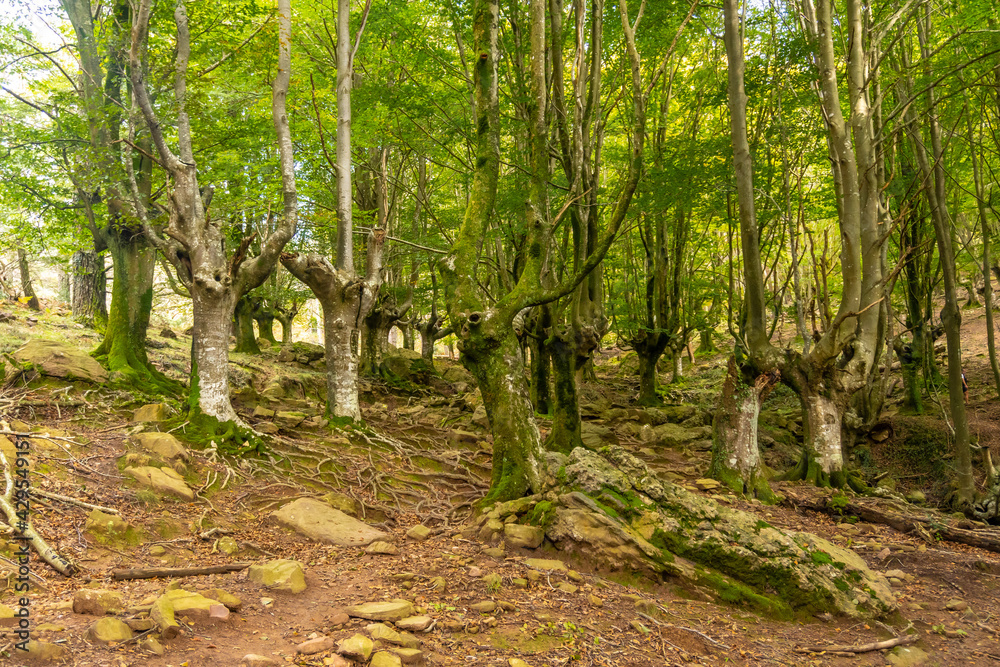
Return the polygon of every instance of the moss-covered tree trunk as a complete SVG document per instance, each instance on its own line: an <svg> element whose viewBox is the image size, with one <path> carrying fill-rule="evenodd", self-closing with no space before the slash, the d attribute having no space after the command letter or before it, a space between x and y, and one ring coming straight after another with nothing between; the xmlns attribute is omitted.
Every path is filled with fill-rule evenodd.
<svg viewBox="0 0 1000 667"><path fill-rule="evenodd" d="M389 333L395 320L387 317L385 309L379 308L373 308L363 319L363 324L361 332L362 347L360 369L362 374L369 376L374 376L378 375L380 363L389 345L388 340Z"/></svg>
<svg viewBox="0 0 1000 667"><path fill-rule="evenodd" d="M511 325L486 319L480 313L472 313L460 336L461 358L464 366L475 376L481 392L494 440L492 478L486 502L505 501L519 498L540 487L543 467L541 436L535 421L519 347Z"/></svg>
<svg viewBox="0 0 1000 667"><path fill-rule="evenodd" d="M667 346L667 336L662 333L644 331L631 343L637 356L639 381L639 404L646 406L660 405L661 401L658 392L658 382L657 367L660 359Z"/></svg>
<svg viewBox="0 0 1000 667"><path fill-rule="evenodd" d="M18 247L17 252L21 283L21 288L26 303L30 309L37 311L41 310L40 303L34 291L31 278L29 264L27 254L23 248Z"/></svg>
<svg viewBox="0 0 1000 667"><path fill-rule="evenodd" d="M577 447L583 446L581 434L581 424L576 373L576 346L572 329L562 328L546 341L552 364L554 392L552 429L545 443L548 449L567 453Z"/></svg>
<svg viewBox="0 0 1000 667"><path fill-rule="evenodd" d="M730 356L727 376L724 383L721 401L713 419L713 447L709 476L720 481L737 493L769 502L775 498L766 479L766 472L760 455L758 437L758 419L762 403L779 378L774 374L761 374L755 378L745 376L742 370L738 368L735 357Z"/></svg>
<svg viewBox="0 0 1000 667"><path fill-rule="evenodd" d="M253 301L253 318L257 325L259 339L264 341L269 346L277 345L277 341L274 335L273 328L275 317L274 310L270 304L259 299Z"/></svg>
<svg viewBox="0 0 1000 667"><path fill-rule="evenodd" d="M799 394L803 415L804 445L799 463L786 477L792 481L805 480L817 486L828 487L843 487L847 480L844 471L844 462L842 440L843 406L846 402L846 397L833 392L821 382L806 386Z"/></svg>
<svg viewBox="0 0 1000 667"><path fill-rule="evenodd" d="M152 309L153 282L156 256L155 250L147 246L141 233L125 233L121 234L107 234L107 245L115 269L113 278L111 306L103 340L94 352L94 356L105 361L110 371L119 374L128 381L146 384L152 382L161 386L168 384L166 378L150 364L146 351L147 332Z"/></svg>
<svg viewBox="0 0 1000 667"><path fill-rule="evenodd" d="M236 340L234 352L259 355L261 351L255 335L254 328L253 306L250 297L245 296L237 301L234 313L234 331Z"/></svg>
<svg viewBox="0 0 1000 667"><path fill-rule="evenodd" d="M536 413L545 415L552 414L552 399L550 381L550 370L551 360L547 340L546 332L551 325L551 310L548 305L537 307L528 319L526 331L528 348L530 352L530 393L532 404Z"/></svg>

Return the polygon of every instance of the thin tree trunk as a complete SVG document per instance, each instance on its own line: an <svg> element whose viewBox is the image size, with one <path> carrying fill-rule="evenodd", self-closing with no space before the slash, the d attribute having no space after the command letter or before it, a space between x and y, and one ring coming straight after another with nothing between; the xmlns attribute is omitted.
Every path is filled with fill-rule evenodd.
<svg viewBox="0 0 1000 667"><path fill-rule="evenodd" d="M581 434L582 428L579 407L575 363L576 346L573 329L565 329L549 337L545 344L550 354L552 364L554 393L552 429L546 443L546 448L568 454L574 448L583 446Z"/></svg>
<svg viewBox="0 0 1000 667"><path fill-rule="evenodd" d="M249 297L245 296L237 301L234 312L234 330L236 341L234 352L259 355L261 351L256 338L254 330L253 308Z"/></svg>
<svg viewBox="0 0 1000 667"><path fill-rule="evenodd" d="M33 289L27 256L23 248L18 247L17 251L22 291L27 305L31 309L37 311L41 310L40 303Z"/></svg>
<svg viewBox="0 0 1000 667"><path fill-rule="evenodd" d="M102 296L106 289L106 281L103 263L103 256L95 252L88 252L78 249L71 258L71 310L74 320L90 327L107 322L107 313L102 313L102 307L107 300Z"/></svg>

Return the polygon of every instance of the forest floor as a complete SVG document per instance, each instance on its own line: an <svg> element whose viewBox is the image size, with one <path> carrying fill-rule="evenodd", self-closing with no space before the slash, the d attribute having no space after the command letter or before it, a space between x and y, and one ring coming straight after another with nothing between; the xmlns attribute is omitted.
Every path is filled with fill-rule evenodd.
<svg viewBox="0 0 1000 667"><path fill-rule="evenodd" d="M584 388L582 410L591 432L629 448L663 475L696 491L756 514L775 527L809 531L855 550L874 571L889 572L901 609L895 616L866 623L832 617L780 621L709 599L702 591L622 573L601 571L543 545L535 551L464 539L460 529L489 482L491 441L482 423L478 391L460 392L462 382L404 393L375 380L363 384L364 429L311 428L269 416L261 408L315 415L321 407L315 392L324 378L312 365L280 360L277 347L258 356L233 355L235 402L248 422L274 430L271 459L235 461L194 449L182 470L198 497L189 503L143 490L121 472L126 464L142 463L129 436L157 425L132 421L136 408L165 399L119 388L45 379L7 387L0 396L0 417L7 427L63 439L32 438L32 487L118 510L133 529L126 540L102 542L86 524L91 510L35 496L33 524L51 544L82 567L82 574L65 579L34 558L30 608L33 639L69 648L60 662L80 666L227 667L254 653L284 665L342 665L332 648L305 655L296 648L312 636L340 640L365 631L370 622L342 614L347 605L402 598L435 621L418 639L424 664L465 666L550 665L1000 665L1000 554L822 514L784 504L769 506L727 495L702 483L710 455L703 438L674 447L650 447L632 413L637 383L628 372L628 356L604 353L597 368L598 382ZM119 568L196 566L267 561L293 558L304 565L306 589L298 594L275 592L252 583L245 571L180 579L178 585L196 590L219 588L239 597L243 604L225 620L194 622L158 656L143 639L111 645L86 638L96 616L74 613L72 601L81 588L111 589L123 594L121 618L141 622L151 598L169 586L166 579L115 581L110 574ZM907 416L891 403L886 411L894 433L885 443L870 443L863 465L893 465L889 479L900 492L922 491L931 503L946 493L947 435L936 404L927 416ZM381 554L309 541L269 521L269 512L292 499L329 495L357 508L360 518L390 534L397 553ZM992 395L981 310L966 312L964 329L974 431L1000 462L999 405ZM8 302L0 310L14 317L0 324L0 353L10 354L32 337L59 341L89 351L98 338L57 311L36 315ZM724 374L725 355L696 358L683 383L665 388L665 402L710 414ZM778 468L794 458L797 410L791 395L779 389L764 407L762 441L770 464ZM152 333L150 356L169 376L185 377L191 340ZM920 636L909 648L844 655L804 651L804 647L868 644L910 631ZM12 645L17 640L0 613L0 665L30 664ZM570 570L529 577L529 558L561 559ZM407 530L420 523L431 529L427 540L408 539ZM16 567L0 560L0 581L15 582ZM16 608L19 595L0 587L0 604ZM12 558L13 542L4 547L4 527L0 523L0 555ZM221 549L220 535L234 539L238 550ZM183 423L173 433L184 440ZM438 360L439 371L454 363Z"/></svg>

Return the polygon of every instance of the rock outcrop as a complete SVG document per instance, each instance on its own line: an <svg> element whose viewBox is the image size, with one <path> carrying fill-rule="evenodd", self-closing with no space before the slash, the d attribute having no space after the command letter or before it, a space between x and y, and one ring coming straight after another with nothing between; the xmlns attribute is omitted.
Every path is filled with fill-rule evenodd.
<svg viewBox="0 0 1000 667"><path fill-rule="evenodd" d="M596 452L578 448L568 456L548 453L548 487L544 493L495 506L467 531L468 536L498 542L512 521L542 527L546 538L562 551L580 553L604 568L639 571L654 577L675 577L722 600L755 607L780 618L828 611L854 617L878 617L896 610L896 602L886 578L870 570L857 554L809 533L780 530L752 515L720 504L657 477L644 463L618 446L610 446Z"/></svg>

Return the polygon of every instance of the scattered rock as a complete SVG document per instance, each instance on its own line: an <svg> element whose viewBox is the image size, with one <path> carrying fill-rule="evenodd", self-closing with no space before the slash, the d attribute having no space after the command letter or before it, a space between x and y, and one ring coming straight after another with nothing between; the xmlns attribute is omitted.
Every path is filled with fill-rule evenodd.
<svg viewBox="0 0 1000 667"><path fill-rule="evenodd" d="M169 598L165 595L161 595L153 602L149 612L149 617L156 625L162 637L167 640L172 639L180 634L182 628L175 618L173 606Z"/></svg>
<svg viewBox="0 0 1000 667"><path fill-rule="evenodd" d="M226 620L230 614L228 608L216 600L204 596L200 594L182 589L166 590L163 595L170 603L176 617L180 616L192 621Z"/></svg>
<svg viewBox="0 0 1000 667"><path fill-rule="evenodd" d="M188 450L176 437L169 433L151 432L146 432L133 435L130 441L150 454L155 456L164 462L171 463L175 461L187 461L190 457Z"/></svg>
<svg viewBox="0 0 1000 667"><path fill-rule="evenodd" d="M521 659L517 658L510 658L508 661L508 667L531 667L528 663Z"/></svg>
<svg viewBox="0 0 1000 667"><path fill-rule="evenodd" d="M353 498L344 494L336 492L330 492L323 496L322 500L334 508L352 517L357 517L360 512L360 503Z"/></svg>
<svg viewBox="0 0 1000 667"><path fill-rule="evenodd" d="M489 600L471 604L470 607L473 611L476 611L482 613L491 613L496 610L497 606L496 602Z"/></svg>
<svg viewBox="0 0 1000 667"><path fill-rule="evenodd" d="M696 479L694 483L697 488L703 491L713 491L721 487L721 483L716 480L708 478L699 478L701 479Z"/></svg>
<svg viewBox="0 0 1000 667"><path fill-rule="evenodd" d="M241 659L240 666L243 667L276 667L284 663L270 657L257 654L247 654Z"/></svg>
<svg viewBox="0 0 1000 667"><path fill-rule="evenodd" d="M213 588L201 591L201 594L208 598L215 600L224 605L231 611L239 611L242 606L242 601L239 597L219 588Z"/></svg>
<svg viewBox="0 0 1000 667"><path fill-rule="evenodd" d="M293 411L278 411L274 418L274 422L279 428L283 428L289 430L294 429L304 422L307 417L305 413Z"/></svg>
<svg viewBox="0 0 1000 667"><path fill-rule="evenodd" d="M490 425L486 409L484 405L478 405L475 410L471 422L489 431Z"/></svg>
<svg viewBox="0 0 1000 667"><path fill-rule="evenodd" d="M349 616L376 621L395 621L415 615L412 603L405 600L394 600L385 602L370 602L348 607L344 610Z"/></svg>
<svg viewBox="0 0 1000 667"><path fill-rule="evenodd" d="M169 406L164 403L157 403L153 404L148 404L141 407L134 411L132 421L137 422L163 422L168 420L171 415L171 410Z"/></svg>
<svg viewBox="0 0 1000 667"><path fill-rule="evenodd" d="M373 655L369 667L401 667L402 662L400 656L392 652L384 651L379 651Z"/></svg>
<svg viewBox="0 0 1000 667"><path fill-rule="evenodd" d="M156 639L152 637L147 637L138 644L139 649L146 652L156 655L161 656L165 654L165 649L161 643Z"/></svg>
<svg viewBox="0 0 1000 667"><path fill-rule="evenodd" d="M387 642L400 645L403 644L401 634L383 623L375 623L367 626L365 629L373 640Z"/></svg>
<svg viewBox="0 0 1000 667"><path fill-rule="evenodd" d="M268 419L272 418L276 415L276 411L265 407L260 405L256 405L254 410L251 416L258 419Z"/></svg>
<svg viewBox="0 0 1000 667"><path fill-rule="evenodd" d="M417 648L396 647L389 649L394 653L399 656L402 663L408 665L418 664L424 661L424 655L422 651Z"/></svg>
<svg viewBox="0 0 1000 667"><path fill-rule="evenodd" d="M128 540L130 536L135 534L135 529L117 515L107 514L95 509L89 514L85 524L85 530L101 542L109 541Z"/></svg>
<svg viewBox="0 0 1000 667"><path fill-rule="evenodd" d="M559 590L565 593L570 594L574 594L579 590L578 587L568 582L561 582L555 587Z"/></svg>
<svg viewBox="0 0 1000 667"><path fill-rule="evenodd" d="M225 536L216 541L215 547L219 552L228 556L232 556L238 553L240 548L239 545L235 539L229 536Z"/></svg>
<svg viewBox="0 0 1000 667"><path fill-rule="evenodd" d="M334 640L330 637L326 636L323 636L308 640L297 645L296 652L303 655L310 655L330 650L334 647Z"/></svg>
<svg viewBox="0 0 1000 667"><path fill-rule="evenodd" d="M337 652L341 655L349 659L364 663L369 659L373 649L373 643L371 639L361 634L356 634L348 638L341 640L338 645Z"/></svg>
<svg viewBox="0 0 1000 667"><path fill-rule="evenodd" d="M537 570L563 572L567 572L568 569L562 561L551 559L526 559L524 562L526 566Z"/></svg>
<svg viewBox="0 0 1000 667"><path fill-rule="evenodd" d="M945 609L949 611L964 611L968 609L968 605L965 601L956 598L948 601L945 606Z"/></svg>
<svg viewBox="0 0 1000 667"><path fill-rule="evenodd" d="M486 555L494 558L501 559L505 557L505 552L503 548L497 547L489 547L483 549L482 553Z"/></svg>
<svg viewBox="0 0 1000 667"><path fill-rule="evenodd" d="M513 523L509 523L504 526L504 540L507 546L513 548L523 547L530 549L535 549L540 546L544 538L544 532L542 528L534 526L524 525Z"/></svg>
<svg viewBox="0 0 1000 667"><path fill-rule="evenodd" d="M73 613L100 616L122 613L124 605L122 595L116 591L101 589L83 589L75 591L72 606Z"/></svg>
<svg viewBox="0 0 1000 667"><path fill-rule="evenodd" d="M407 531L406 536L411 539L418 541L424 541L430 536L431 532L430 528L421 524L414 526Z"/></svg>
<svg viewBox="0 0 1000 667"><path fill-rule="evenodd" d="M399 555L399 549L394 545L388 542L379 540L371 543L365 550L366 553L376 555Z"/></svg>
<svg viewBox="0 0 1000 667"><path fill-rule="evenodd" d="M913 490L906 494L906 500L911 503L916 504L922 504L926 503L926 495L922 492L918 490Z"/></svg>
<svg viewBox="0 0 1000 667"><path fill-rule="evenodd" d="M29 341L12 354L15 360L23 364L30 364L43 375L71 380L82 380L98 384L102 384L108 381L108 373L99 363L84 351L60 342L43 340L35 338Z"/></svg>
<svg viewBox="0 0 1000 667"><path fill-rule="evenodd" d="M334 626L341 626L345 624L350 621L350 616L345 613L341 612L336 614L330 618L330 624Z"/></svg>
<svg viewBox="0 0 1000 667"><path fill-rule="evenodd" d="M169 327L165 327L160 331L159 335L164 338L173 339L177 339L178 337L176 333L172 331Z"/></svg>
<svg viewBox="0 0 1000 667"><path fill-rule="evenodd" d="M45 642L41 642L34 640L29 640L27 644L27 657L38 662L56 662L65 660L69 655L69 650L66 646Z"/></svg>
<svg viewBox="0 0 1000 667"><path fill-rule="evenodd" d="M900 646L891 650L885 657L888 662L896 667L918 667L925 664L929 661L930 657L926 652L919 648L911 646Z"/></svg>
<svg viewBox="0 0 1000 667"><path fill-rule="evenodd" d="M597 607L603 607L604 603L604 600L596 595L591 594L588 596L588 600L592 606Z"/></svg>
<svg viewBox="0 0 1000 667"><path fill-rule="evenodd" d="M88 628L87 633L87 637L92 640L102 642L121 642L132 638L133 634L130 627L119 619L111 617L106 617L97 621Z"/></svg>
<svg viewBox="0 0 1000 667"><path fill-rule="evenodd" d="M270 515L273 520L312 540L342 546L366 546L375 541L388 539L389 535L353 518L323 502L313 498L301 498L283 506Z"/></svg>
<svg viewBox="0 0 1000 667"><path fill-rule="evenodd" d="M434 619L424 614L419 616L412 616L401 619L395 622L396 627L402 630L413 632L422 632L432 625Z"/></svg>
<svg viewBox="0 0 1000 667"><path fill-rule="evenodd" d="M162 493L168 494L189 502L194 500L196 494L186 483L180 474L171 468L158 468L150 466L143 466L139 467L129 467L124 470L124 474L131 477L142 485Z"/></svg>
<svg viewBox="0 0 1000 667"><path fill-rule="evenodd" d="M249 579L254 582L269 589L298 594L306 589L303 567L299 562L287 559L279 559L258 565L252 565L249 569Z"/></svg>

